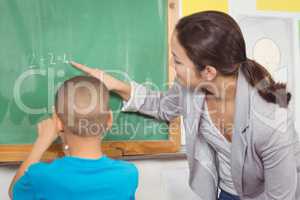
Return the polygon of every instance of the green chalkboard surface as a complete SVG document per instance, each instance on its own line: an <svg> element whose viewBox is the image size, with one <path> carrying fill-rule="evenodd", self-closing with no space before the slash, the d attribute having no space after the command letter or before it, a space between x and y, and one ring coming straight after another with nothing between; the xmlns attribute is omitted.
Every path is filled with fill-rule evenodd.
<svg viewBox="0 0 300 200"><path fill-rule="evenodd" d="M68 60L74 60L92 66L98 66L113 75L123 80L128 79L123 72L138 82L151 83L162 90L168 89L165 84L168 80L167 13L167 0L29 0L0 0L0 70L0 144L31 144L36 136L36 124L42 119L50 115L56 89L61 82L73 76L83 74L68 64ZM112 95L110 102L111 107L114 112L114 125L112 129L106 136L105 140L168 140L168 128L166 124L147 117L132 113L121 113L122 102L119 97Z"/></svg>

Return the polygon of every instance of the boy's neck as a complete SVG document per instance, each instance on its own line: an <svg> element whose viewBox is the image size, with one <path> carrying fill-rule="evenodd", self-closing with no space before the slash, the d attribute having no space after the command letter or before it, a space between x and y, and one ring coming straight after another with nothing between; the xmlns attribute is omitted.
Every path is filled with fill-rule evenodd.
<svg viewBox="0 0 300 200"><path fill-rule="evenodd" d="M101 148L101 140L99 136L87 137L80 137L70 133L66 133L66 139L65 143L69 146L68 152L70 156L91 159L97 159L103 156L103 154Z"/></svg>

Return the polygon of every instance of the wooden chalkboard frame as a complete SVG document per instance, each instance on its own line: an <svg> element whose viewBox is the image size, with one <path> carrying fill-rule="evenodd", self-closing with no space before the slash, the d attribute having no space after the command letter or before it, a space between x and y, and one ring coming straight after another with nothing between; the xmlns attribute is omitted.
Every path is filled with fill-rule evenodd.
<svg viewBox="0 0 300 200"><path fill-rule="evenodd" d="M151 141L104 141L102 145L102 149L105 154L111 157L115 157L116 158L124 156L144 155L149 154L171 153L175 153L180 150L181 142L180 117L179 117L169 123L169 139L160 141L159 140ZM23 161L27 157L30 152L32 148L32 144L21 144L19 145L0 145L0 163L13 163ZM168 40L170 44L171 34L175 27L178 17L179 6L177 0L168 0ZM53 144L47 151L43 156L43 160L47 161L63 155L61 145ZM171 52L169 47L168 50L168 80L170 84L175 77L171 64Z"/></svg>

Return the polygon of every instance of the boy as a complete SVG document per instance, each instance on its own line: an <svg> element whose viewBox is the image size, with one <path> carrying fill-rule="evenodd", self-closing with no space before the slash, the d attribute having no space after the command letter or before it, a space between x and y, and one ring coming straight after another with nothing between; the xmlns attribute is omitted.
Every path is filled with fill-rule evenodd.
<svg viewBox="0 0 300 200"><path fill-rule="evenodd" d="M108 90L104 84L96 78L83 76L78 76L64 82L62 86L58 90L55 101L55 110L51 119L45 120L38 124L38 136L31 153L21 166L13 180L10 189L10 195L14 200L45 199L56 200L76 199L99 200L131 200L135 199L135 193L138 182L138 171L134 165L126 162L113 160L103 155L101 149L101 137L112 125L112 114L108 106L109 94ZM58 136L61 138L66 156L55 160L50 163L45 163L39 162L43 154Z"/></svg>

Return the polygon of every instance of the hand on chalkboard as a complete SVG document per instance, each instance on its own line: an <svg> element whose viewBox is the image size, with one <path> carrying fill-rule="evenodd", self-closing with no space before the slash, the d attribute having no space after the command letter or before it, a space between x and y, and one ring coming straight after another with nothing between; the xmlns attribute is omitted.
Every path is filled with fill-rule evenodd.
<svg viewBox="0 0 300 200"><path fill-rule="evenodd" d="M106 85L109 90L113 90L115 85L117 84L119 80L116 79L110 75L106 73L102 70L88 67L88 66L72 61L70 61L70 64L76 68L84 72L89 75L94 77L100 80Z"/></svg>
<svg viewBox="0 0 300 200"><path fill-rule="evenodd" d="M128 84L120 80L119 80L108 74L102 70L88 67L88 66L74 62L75 61L70 61L70 64L76 68L88 74L89 75L94 77L100 80L105 84L108 89L109 90L114 92L119 95L122 99L126 101L129 99L131 92L131 88L130 84Z"/></svg>

